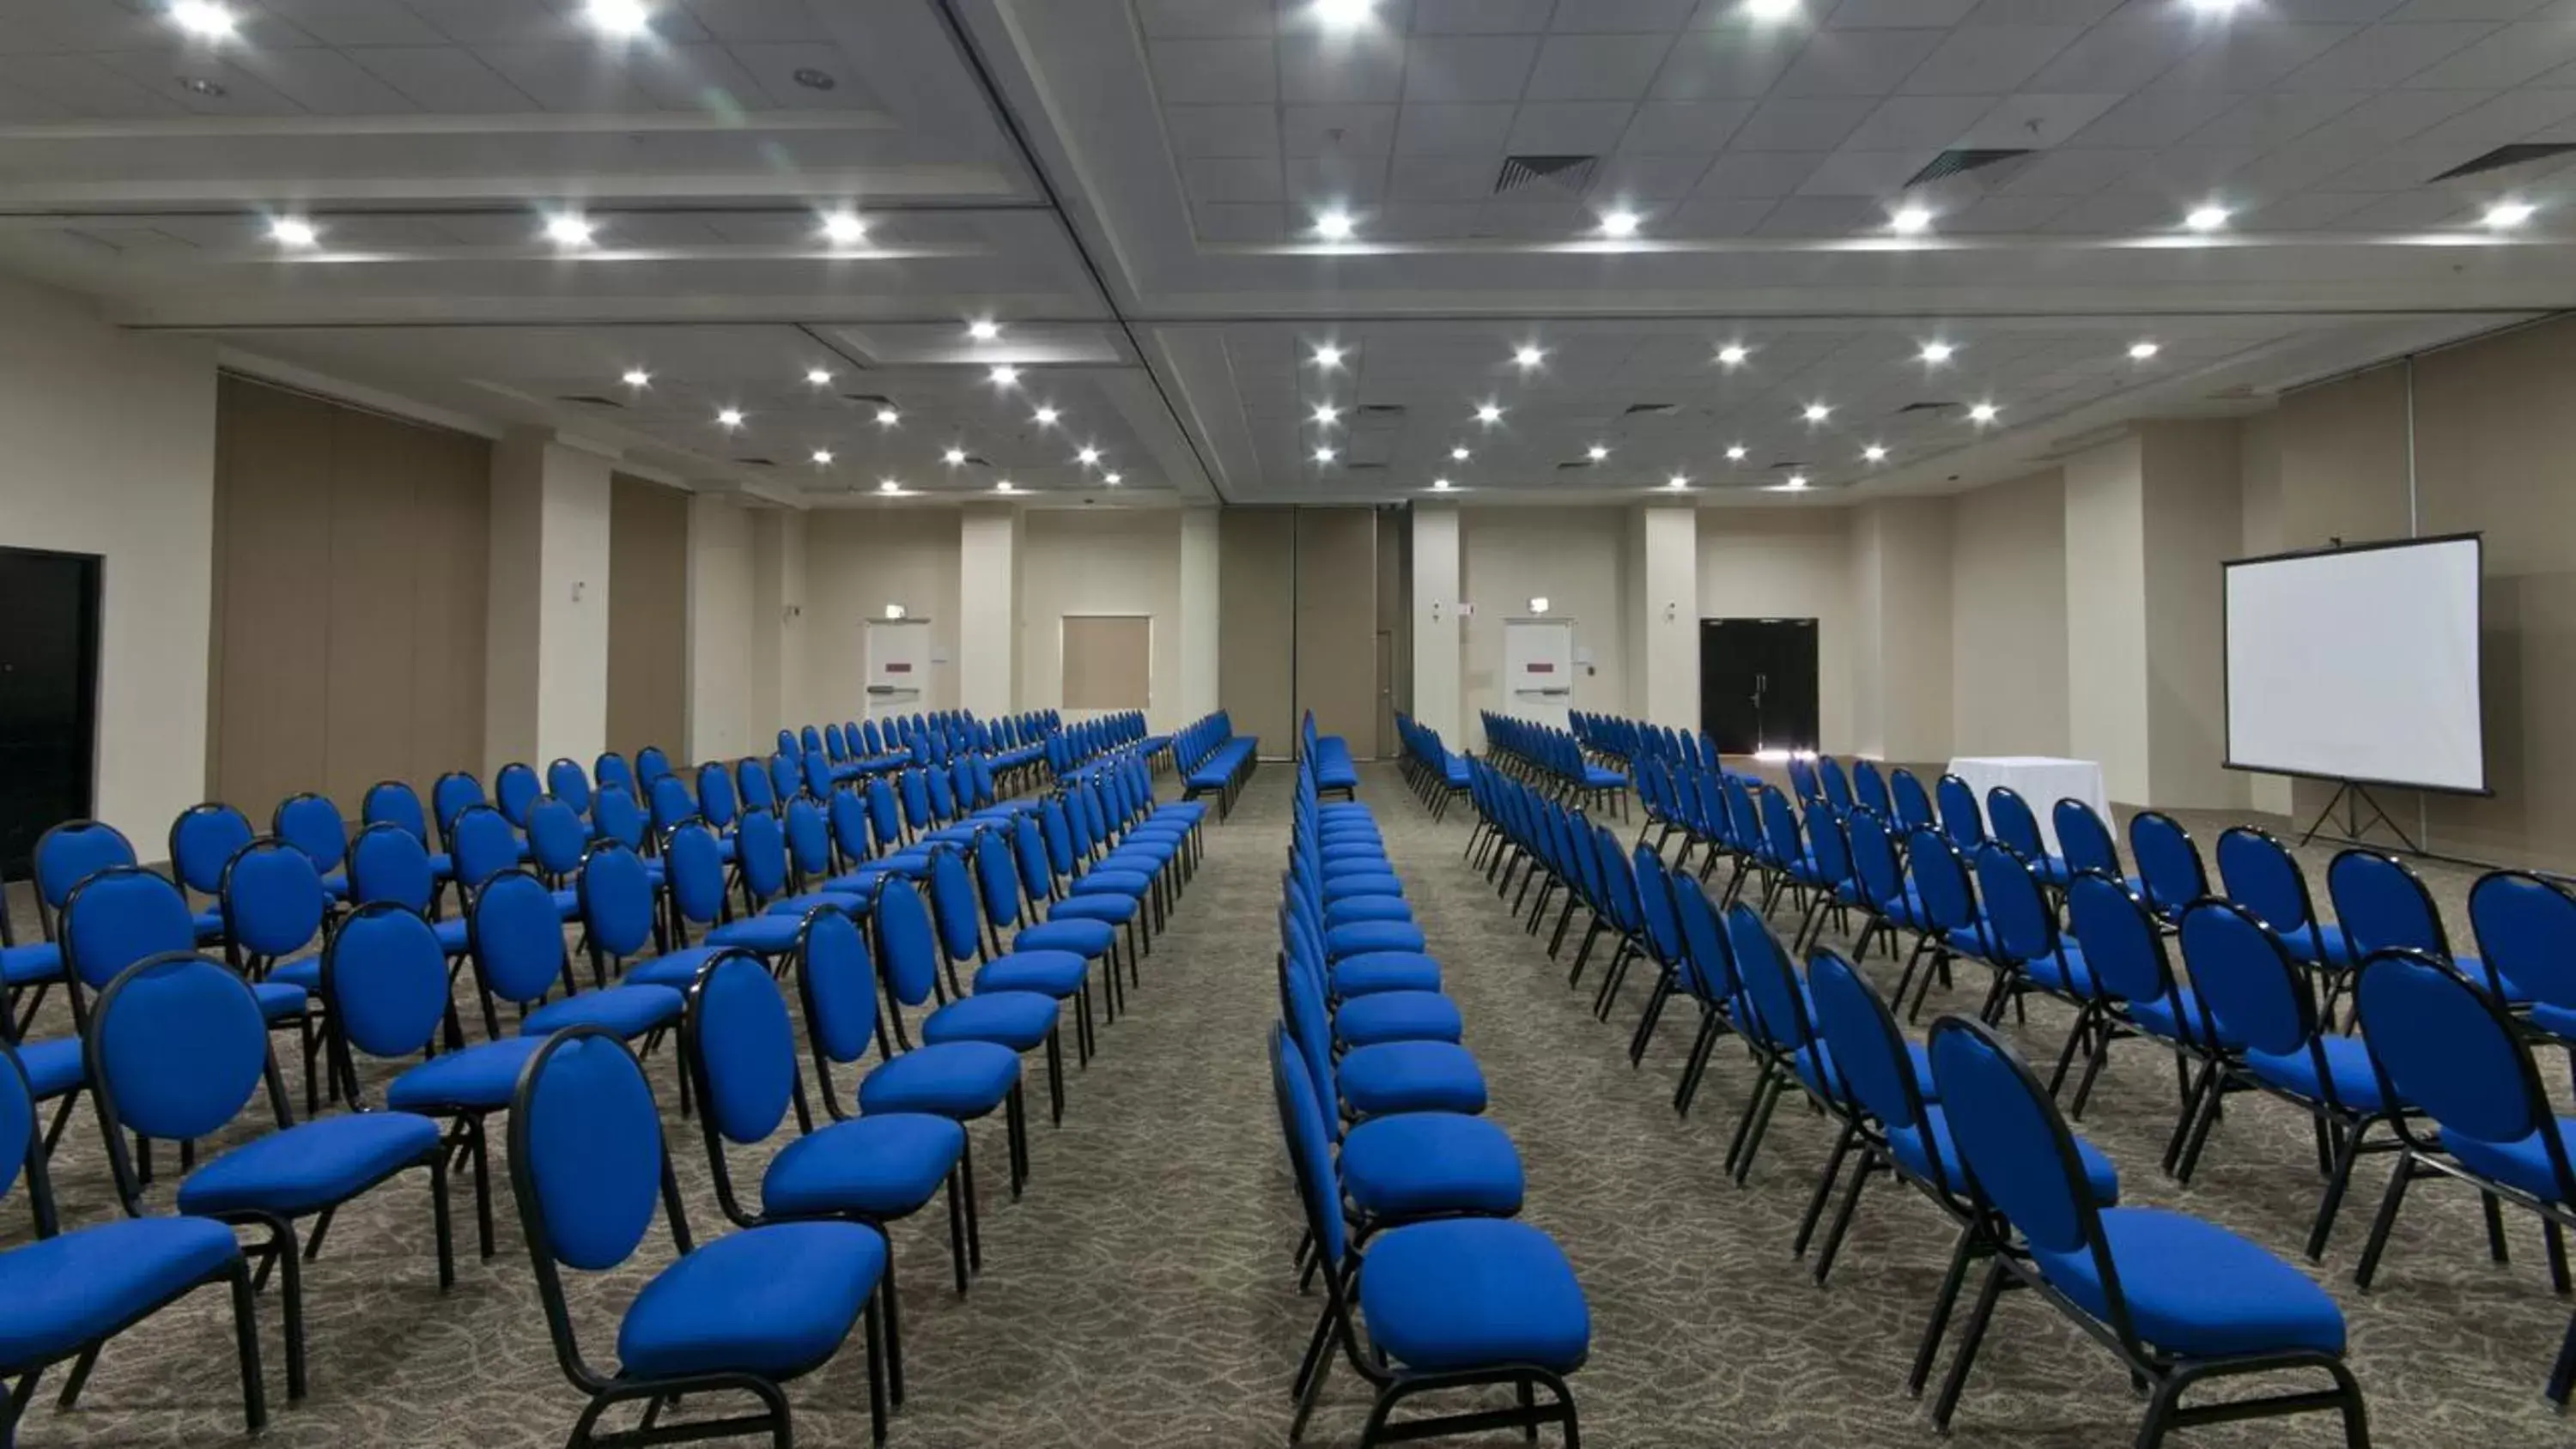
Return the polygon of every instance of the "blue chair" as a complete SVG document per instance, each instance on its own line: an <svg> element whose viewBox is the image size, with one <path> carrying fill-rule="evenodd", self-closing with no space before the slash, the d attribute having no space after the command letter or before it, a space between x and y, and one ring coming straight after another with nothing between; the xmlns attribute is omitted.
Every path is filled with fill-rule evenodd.
<svg viewBox="0 0 2576 1449"><path fill-rule="evenodd" d="M327 894L335 901L345 896L348 887L343 869L348 841L347 826L337 806L328 797L305 791L284 799L274 810L270 834L304 852L310 858Z"/></svg>
<svg viewBox="0 0 2576 1449"><path fill-rule="evenodd" d="M593 988L603 988L617 980L636 981L635 964L651 948L659 951L662 930L655 883L648 864L632 849L614 840L602 840L591 845L576 876L577 914L583 925L582 944L592 966ZM677 981L662 975L641 984L661 984L684 990L694 978L694 969ZM655 955L654 963L661 966L668 952Z"/></svg>
<svg viewBox="0 0 2576 1449"><path fill-rule="evenodd" d="M885 1112L815 1128L798 1065L794 1025L776 980L759 957L729 950L709 965L692 993L683 1032L689 1073L695 1080L711 1174L720 1208L738 1228L755 1228L777 1222L836 1220L862 1222L887 1240L883 1290L890 1403L899 1407L904 1399L899 1297L887 1224L913 1216L945 1191L956 1290L967 1293L969 1269L959 1171L967 1140L963 1124L941 1115ZM728 1164L727 1145L756 1146L776 1137L793 1107L797 1134L769 1158L761 1174L757 1209L744 1203Z"/></svg>
<svg viewBox="0 0 2576 1449"><path fill-rule="evenodd" d="M1855 807L1875 813L1883 820L1894 817L1893 803L1885 775L1881 772L1878 762L1865 757L1856 757L1851 767L1850 781Z"/></svg>
<svg viewBox="0 0 2576 1449"><path fill-rule="evenodd" d="M430 797L431 814L437 828L437 839L443 849L453 850L453 824L466 809L489 803L479 782L472 774L462 771L452 771L440 776L433 784Z"/></svg>
<svg viewBox="0 0 2576 1449"><path fill-rule="evenodd" d="M1048 1068L1051 1120L1061 1126L1065 1093L1061 1031L1062 1004L1052 995L1032 991L995 989L946 1000L922 1020L920 1031L924 1043L991 1042L1024 1054L1044 1048ZM934 998L939 961L938 926L917 885L902 876L881 877L867 913L876 943L876 955L889 989L906 1004L918 1006ZM880 920L874 913L881 907L894 913Z"/></svg>
<svg viewBox="0 0 2576 1449"><path fill-rule="evenodd" d="M444 951L451 956L462 956L467 948L467 929L463 918L436 920L438 880L434 861L421 839L395 823L385 822L364 827L352 842L347 855L348 899L351 906L390 901L433 921L433 929Z"/></svg>
<svg viewBox="0 0 2576 1449"><path fill-rule="evenodd" d="M170 953L127 967L102 994L88 1028L84 1051L119 1199L130 1217L143 1217L142 1182L126 1136L188 1144L232 1125L264 1084L276 1130L236 1145L194 1168L178 1184L176 1210L265 1232L246 1252L279 1274L290 1401L306 1394L302 1262L316 1257L338 1208L405 1172L425 1168L430 1179L439 1287L452 1288L454 1275L446 1181L447 1147L435 1120L401 1111L358 1112L294 1123L259 1003L246 983L227 966L203 956ZM299 1251L296 1223L310 1216L316 1223Z"/></svg>
<svg viewBox="0 0 2576 1449"><path fill-rule="evenodd" d="M1909 954L1891 1000L1902 1009L1909 988L1914 988L1914 1000L1907 1019L1918 1018L1935 978L1946 987L1952 984L1951 965L1955 959L1990 962L1994 953L1971 882L1965 856L1972 850L1982 854L1985 846L1961 847L1952 832L1918 828L1907 841L1908 905L1918 931L1915 949Z"/></svg>
<svg viewBox="0 0 2576 1449"><path fill-rule="evenodd" d="M307 1112L319 1112L324 1077L319 1068L322 1039L313 995L319 981L320 953L333 897L311 852L273 836L258 838L243 847L225 866L220 887L226 963L249 980L272 1030L293 1032L298 1040L305 1076Z"/></svg>
<svg viewBox="0 0 2576 1449"><path fill-rule="evenodd" d="M554 893L530 872L515 869L494 876L474 893L469 917L471 954L488 1039L502 1038L496 1003L507 1002L520 1010L519 1034L540 1036L578 1026L600 1026L627 1040L646 1039L648 1045L679 1023L684 1004L681 994L668 986L630 982L585 992L577 990ZM559 989L565 994L559 1000L546 1000Z"/></svg>
<svg viewBox="0 0 2576 1449"><path fill-rule="evenodd" d="M2056 908L2048 898L2035 865L2008 848L1991 846L1978 855L1976 867L1980 912L1985 928L1986 958L1996 971L1993 991L1978 1016L1983 1021L1998 1023L2007 1004L2019 1009L2023 995L2035 990L2081 1010L2100 996L2079 945L2060 932Z"/></svg>
<svg viewBox="0 0 2576 1449"><path fill-rule="evenodd" d="M2335 1302L2310 1279L2254 1242L2201 1219L2165 1209L2099 1206L2082 1156L2053 1099L2011 1048L1982 1023L1950 1015L1934 1023L1929 1044L1933 1071L1978 1218L1998 1216L2018 1240L1995 1247L1932 1418L1945 1433L2006 1285L2026 1287L2112 1351L2151 1397L2136 1442L2154 1447L2172 1430L2219 1422L2326 1411L2340 1413L2348 1446L2367 1449L2365 1399L2344 1361L2346 1326ZM2323 1372L2334 1387L2188 1406L2181 1401L2193 1388L2215 1380L2287 1372Z"/></svg>
<svg viewBox="0 0 2576 1449"><path fill-rule="evenodd" d="M591 835L582 815L560 797L545 795L529 804L527 832L528 864L550 888L561 921L570 922L580 917L580 901L573 883L581 870Z"/></svg>
<svg viewBox="0 0 2576 1449"><path fill-rule="evenodd" d="M447 831L455 883L468 898L488 881L502 873L519 868L524 856L524 843L518 830L494 807L479 804L466 806L452 821Z"/></svg>
<svg viewBox="0 0 2576 1449"><path fill-rule="evenodd" d="M1686 1117L1720 1036L1739 1033L1739 1013L1744 1009L1743 988L1714 903L1699 883L1677 875L1672 878L1672 896L1685 947L1678 971L1680 983L1700 1007L1701 1019L1672 1101L1677 1115Z"/></svg>
<svg viewBox="0 0 2576 1449"><path fill-rule="evenodd" d="M522 761L503 764L494 776L493 803L511 826L523 832L527 829L530 809L544 793L543 785L534 768Z"/></svg>
<svg viewBox="0 0 2576 1449"><path fill-rule="evenodd" d="M548 765L545 777L547 793L566 804L577 813L587 813L591 803L591 782L578 761L570 758L557 758Z"/></svg>
<svg viewBox="0 0 2576 1449"><path fill-rule="evenodd" d="M1985 844L1985 827L1975 790L1965 780L1954 774L1943 774L1936 785L1941 830L1955 847L1964 852L1970 852Z"/></svg>
<svg viewBox="0 0 2576 1449"><path fill-rule="evenodd" d="M2327 1184L2305 1248L2310 1261L2321 1260L2359 1152L2396 1150L2394 1138L2366 1142L2371 1127L2395 1122L2408 1109L2386 1095L2364 1041L2325 1030L2312 979L2262 919L2240 904L2212 899L2195 904L2182 917L2178 938L2196 990L2225 1044L2209 1054L2203 1078L2192 1091L2200 1106L2177 1156L2169 1154L2167 1167L2188 1183L2229 1091L2258 1090L2300 1107L2316 1124L2319 1169Z"/></svg>
<svg viewBox="0 0 2576 1449"><path fill-rule="evenodd" d="M634 793L638 787L636 772L624 755L614 750L601 752L595 759L591 773L595 788L602 789L613 786Z"/></svg>
<svg viewBox="0 0 2576 1449"><path fill-rule="evenodd" d="M2225 896L2253 913L2302 963L2331 973L2333 995L2348 989L2349 977L2356 964L2339 927L2318 921L2307 879L2295 856L2277 838L2257 827L2234 826L2221 833L2214 851Z"/></svg>
<svg viewBox="0 0 2576 1449"><path fill-rule="evenodd" d="M0 1381L14 1382L14 1391L0 1396L0 1444L14 1444L17 1425L42 1371L69 1358L75 1365L61 1400L66 1409L74 1403L101 1348L110 1340L203 1286L230 1285L247 1429L256 1434L266 1423L253 1283L247 1262L229 1226L200 1217L127 1218L63 1233L58 1223L28 1082L11 1047L0 1042L0 1194L24 1172L36 1224L36 1239L0 1253Z"/></svg>
<svg viewBox="0 0 2576 1449"><path fill-rule="evenodd" d="M2457 965L2420 950L2392 950L2365 957L2355 986L2356 1010L2371 1058L2389 1098L2417 1106L2439 1131L2434 1137L2403 1116L2394 1123L2402 1146L2354 1277L2357 1285L2370 1288L2411 1183L2423 1177L2444 1176L2467 1183L2481 1193L2492 1259L2508 1262L2499 1204L2507 1201L2541 1218L2557 1291L2568 1292L2563 1230L2576 1224L2576 1118L2559 1115L2540 1081L2525 1034L2506 1007ZM2563 1408L2576 1379L2576 1324L2572 1324L2547 1384L2548 1398Z"/></svg>
<svg viewBox="0 0 2576 1449"><path fill-rule="evenodd" d="M2178 1141L2196 1110L2194 1067L2244 1044L2210 1015L2196 991L2173 973L2161 922L2125 883L2089 870L2076 876L2067 890L2068 929L2078 942L2096 995L2085 1004L2060 1056L2051 1083L2052 1091L2062 1084L2076 1051L2083 1050L2089 1059L2068 1111L2079 1120L2115 1040L2139 1035L2167 1048L2174 1055L2182 1104L2173 1137Z"/></svg>
<svg viewBox="0 0 2576 1449"><path fill-rule="evenodd" d="M637 750L635 758L635 779L640 788L649 790L655 781L672 776L674 772L665 751L659 745L647 745Z"/></svg>
<svg viewBox="0 0 2576 1449"><path fill-rule="evenodd" d="M1033 993L1073 1004L1077 1062L1087 1066L1093 1052L1094 1032L1088 958L1071 951L1051 950L995 954L987 949L984 936L985 906L965 853L945 844L932 847L927 892L949 1000L967 996L967 986L959 979L957 967L961 961L979 963L973 979L973 992L1010 991Z"/></svg>
<svg viewBox="0 0 2576 1449"><path fill-rule="evenodd" d="M2052 808L2052 820L2070 877L2089 872L2125 879L2116 844L2108 825L2086 802L2069 797L2058 800Z"/></svg>
<svg viewBox="0 0 2576 1449"><path fill-rule="evenodd" d="M2571 943L2576 943L2576 891L2563 881L2520 871L2495 871L2482 876L2471 888L2467 906L2482 962L2533 997L2527 1019L2534 1028L2553 1037L2576 1056L2576 960L2571 960Z"/></svg>
<svg viewBox="0 0 2576 1449"><path fill-rule="evenodd" d="M886 1261L883 1235L859 1223L815 1220L748 1229L694 1245L651 1088L638 1062L615 1035L583 1027L550 1038L529 1064L510 1106L509 1158L514 1192L557 1360L588 1400L567 1443L648 1445L757 1434L782 1447L794 1442L785 1384L822 1368L835 1357L853 1327L865 1325L873 1443L883 1444L887 1407L878 1302ZM652 1224L657 1195L678 1257L651 1277L622 1311L614 1374L595 1369L581 1353L563 1281L564 1270L604 1273L630 1261ZM661 1425L660 1408L680 1395L750 1394L759 1411L722 1420ZM639 1429L593 1439L596 1423L611 1407L640 1400L647 1406Z"/></svg>
<svg viewBox="0 0 2576 1449"><path fill-rule="evenodd" d="M1025 896L1017 853L1007 830L996 824L977 826L966 849L989 943L988 964L977 972L977 989L1046 989L1053 979L1047 968L1024 965L1014 968L1007 963L1070 955L1102 969L1102 997L1109 1023L1117 1020L1123 995L1119 957L1120 929L1111 921L1075 916L1028 921L1034 903ZM934 901L940 899L938 880L933 874Z"/></svg>
<svg viewBox="0 0 2576 1449"><path fill-rule="evenodd" d="M1889 775L1893 813L1888 823L1897 832L1909 835L1916 830L1937 827L1939 823L1930 795L1912 770L1899 766L1892 769Z"/></svg>
<svg viewBox="0 0 2576 1449"><path fill-rule="evenodd" d="M2419 876L2393 856L2357 847L2341 851L2328 866L2328 891L2347 949L2357 962L2386 951L2417 950L2457 966L2464 978L2483 987L2509 1008L2522 1009L2532 1004L2532 994L2494 965L2476 957L2456 956L2438 908Z"/></svg>
<svg viewBox="0 0 2576 1449"><path fill-rule="evenodd" d="M15 1043L36 1103L55 1101L59 1104L43 1138L43 1148L50 1153L59 1143L80 1093L92 1084L83 1040L90 1021L92 998L138 961L194 949L194 936L186 901L179 889L159 875L128 864L100 870L74 888L60 915L61 945L69 968L64 975L75 1035ZM283 995L301 1007L299 987L259 987L263 994Z"/></svg>
<svg viewBox="0 0 2576 1449"><path fill-rule="evenodd" d="M2149 810L2134 815L2130 822L2131 853L2139 868L2138 892L2153 913L2168 926L2178 923L2184 909L2211 894L2206 870L2197 848L2186 829L2164 812Z"/></svg>
<svg viewBox="0 0 2576 1449"><path fill-rule="evenodd" d="M194 916L199 944L221 943L225 931L220 899L222 871L236 853L255 838L255 831L241 811L225 803L210 802L190 807L173 821L169 843L172 873L185 892L200 896L212 903ZM16 968L7 969L7 981L13 987L21 984Z"/></svg>
<svg viewBox="0 0 2576 1449"><path fill-rule="evenodd" d="M16 993L28 990L31 998L12 1031L22 1032L41 1002L44 987L63 977L60 915L72 891L89 877L108 868L138 864L134 849L121 832L100 822L83 820L57 824L41 834L32 852L36 905L41 941L14 945L5 923L8 912L0 911L0 972L13 999Z"/></svg>
<svg viewBox="0 0 2576 1449"><path fill-rule="evenodd" d="M1587 1360L1590 1343L1589 1307L1571 1267L1552 1239L1532 1227L1495 1217L1461 1218L1396 1227L1373 1236L1364 1257L1351 1241L1331 1152L1329 1113L1283 1032L1274 1029L1268 1043L1275 1098L1308 1232L1324 1267L1326 1307L1293 1383L1298 1405L1288 1436L1296 1444L1320 1396L1336 1348L1376 1392L1360 1446L1517 1427L1533 1439L1540 1425L1562 1424L1568 1445L1579 1443L1575 1406L1565 1379ZM1521 1406L1391 1423L1395 1410L1417 1394L1491 1385L1513 1387ZM1533 1403L1538 1388L1546 1388L1550 1403Z"/></svg>
<svg viewBox="0 0 2576 1449"><path fill-rule="evenodd" d="M2000 844L2022 859L2048 888L2061 890L2071 876L2065 859L2049 853L2037 820L2027 801L2009 786L1995 786L1987 794L1986 812L1993 842Z"/></svg>

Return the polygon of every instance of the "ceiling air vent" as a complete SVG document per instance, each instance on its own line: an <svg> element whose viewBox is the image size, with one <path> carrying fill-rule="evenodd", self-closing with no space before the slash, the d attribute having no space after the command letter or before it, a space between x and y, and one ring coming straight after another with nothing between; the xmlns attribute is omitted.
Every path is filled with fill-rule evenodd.
<svg viewBox="0 0 2576 1449"><path fill-rule="evenodd" d="M2448 181L2565 155L2576 151L2576 143L2515 143L2499 147L2431 178L2433 182Z"/></svg>
<svg viewBox="0 0 2576 1449"><path fill-rule="evenodd" d="M1362 404L1356 410L1358 416L1365 418L1383 418L1394 419L1404 417L1407 411L1406 407L1402 405L1378 403L1380 404Z"/></svg>
<svg viewBox="0 0 2576 1449"><path fill-rule="evenodd" d="M1599 466L1585 458L1584 460L1562 461L1556 465L1557 471L1589 471Z"/></svg>
<svg viewBox="0 0 2576 1449"><path fill-rule="evenodd" d="M1771 471L1793 471L1806 469L1811 465L1798 461L1776 461L1770 465Z"/></svg>
<svg viewBox="0 0 2576 1449"><path fill-rule="evenodd" d="M1667 403L1633 403L1625 409L1623 417L1664 417L1676 415L1680 410L1680 405Z"/></svg>
<svg viewBox="0 0 2576 1449"><path fill-rule="evenodd" d="M1961 405L1954 402L1939 402L1919 401L1906 405L1898 410L1898 415L1903 415L1928 412L1940 412L1958 409Z"/></svg>
<svg viewBox="0 0 2576 1449"><path fill-rule="evenodd" d="M617 399L601 395L584 394L580 395L559 395L559 401L602 407L623 409L628 405Z"/></svg>
<svg viewBox="0 0 2576 1449"><path fill-rule="evenodd" d="M847 393L843 393L843 399L851 403L882 408L889 408L893 406L892 400L882 395Z"/></svg>
<svg viewBox="0 0 2576 1449"><path fill-rule="evenodd" d="M969 454L962 461L961 465L989 469L994 466L988 459L978 455Z"/></svg>
<svg viewBox="0 0 2576 1449"><path fill-rule="evenodd" d="M2016 149L1955 149L1942 152L1904 184L1908 189L2012 162L2036 154L2030 148Z"/></svg>
<svg viewBox="0 0 2576 1449"><path fill-rule="evenodd" d="M1494 187L1494 195L1504 195L1531 189L1552 189L1574 194L1585 192L1595 179L1600 157L1593 155L1513 155L1506 157Z"/></svg>
<svg viewBox="0 0 2576 1449"><path fill-rule="evenodd" d="M764 457L746 457L732 460L736 465L758 467L775 467L775 460Z"/></svg>
<svg viewBox="0 0 2576 1449"><path fill-rule="evenodd" d="M1382 462L1359 462L1355 461L1347 465L1344 471L1351 473L1372 472L1382 472L1389 466Z"/></svg>

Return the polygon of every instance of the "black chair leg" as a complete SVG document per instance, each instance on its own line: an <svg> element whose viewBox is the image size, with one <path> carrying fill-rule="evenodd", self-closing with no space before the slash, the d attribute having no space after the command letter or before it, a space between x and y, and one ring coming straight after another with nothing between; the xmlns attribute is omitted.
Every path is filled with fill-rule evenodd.
<svg viewBox="0 0 2576 1449"><path fill-rule="evenodd" d="M1941 1286L1935 1297L1927 1324L1909 1375L1907 1392L1910 1397L1919 1399L1925 1389L1941 1343L1969 1268L1976 1254L1977 1234L1973 1227L1963 1228L1952 1254Z"/></svg>
<svg viewBox="0 0 2576 1449"><path fill-rule="evenodd" d="M1969 1373L2006 1281L2007 1269L1998 1258L1990 1267L1977 1298L1934 1411L1934 1424L1937 1432L1946 1434Z"/></svg>
<svg viewBox="0 0 2576 1449"><path fill-rule="evenodd" d="M2388 1236L2416 1170L2412 1149L2403 1149L2393 1171L2355 1274L2355 1284L2366 1292L2370 1287Z"/></svg>

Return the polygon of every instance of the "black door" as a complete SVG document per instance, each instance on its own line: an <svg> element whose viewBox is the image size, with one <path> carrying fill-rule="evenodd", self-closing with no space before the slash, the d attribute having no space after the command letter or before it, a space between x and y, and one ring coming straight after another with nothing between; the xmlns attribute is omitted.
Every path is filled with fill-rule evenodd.
<svg viewBox="0 0 2576 1449"><path fill-rule="evenodd" d="M93 810L94 733L99 623L100 561L97 557L0 547L0 876L25 876L35 840L55 823L89 817Z"/></svg>
<svg viewBox="0 0 2576 1449"><path fill-rule="evenodd" d="M1703 728L1724 754L1751 754L1759 750L1815 750L1819 734L1819 630L1814 619L1703 619L1701 642Z"/></svg>

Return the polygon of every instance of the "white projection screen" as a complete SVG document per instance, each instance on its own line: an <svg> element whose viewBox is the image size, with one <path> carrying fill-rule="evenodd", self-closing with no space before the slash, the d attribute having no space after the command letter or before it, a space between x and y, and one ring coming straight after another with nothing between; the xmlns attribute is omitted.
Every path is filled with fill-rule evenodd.
<svg viewBox="0 0 2576 1449"><path fill-rule="evenodd" d="M2488 792L2483 745L2480 649L2482 538L2470 535L2367 545L2231 562L2224 567L2227 746L2229 767L2467 793Z"/></svg>

